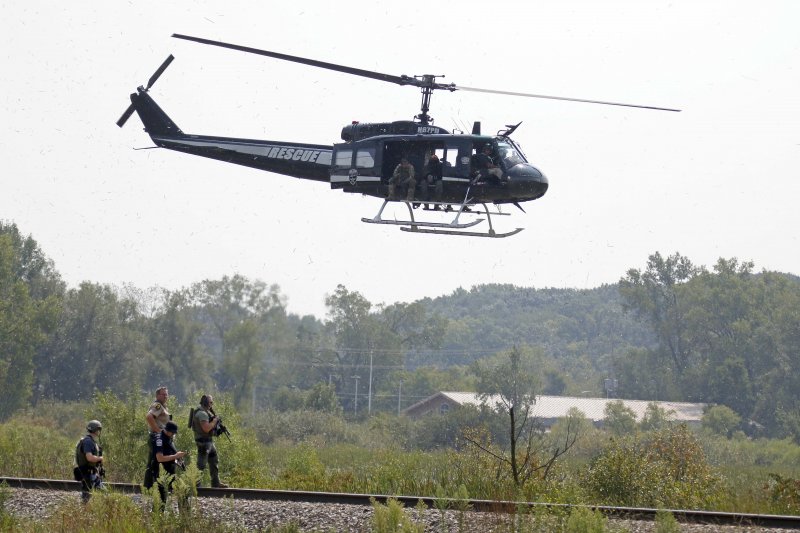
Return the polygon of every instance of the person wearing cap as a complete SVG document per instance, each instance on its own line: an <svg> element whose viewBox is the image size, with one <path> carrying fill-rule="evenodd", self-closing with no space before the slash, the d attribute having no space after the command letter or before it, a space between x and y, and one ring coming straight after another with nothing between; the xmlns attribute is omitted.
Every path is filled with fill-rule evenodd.
<svg viewBox="0 0 800 533"><path fill-rule="evenodd" d="M89 501L92 490L103 490L102 475L103 464L102 449L99 443L99 439L102 428L101 422L97 420L92 420L87 423L87 434L78 442L75 452L75 478L80 480L82 484L81 493L82 501L85 503Z"/></svg>
<svg viewBox="0 0 800 533"><path fill-rule="evenodd" d="M391 177L388 182L388 190L387 199L391 200L395 199L395 191L397 186L407 186L407 190L406 201L413 202L416 185L415 170L408 158L403 157L400 162L395 168Z"/></svg>
<svg viewBox="0 0 800 533"><path fill-rule="evenodd" d="M151 488L158 476L159 469L158 464L154 459L155 455L154 450L154 440L160 433L168 422L172 420L172 416L168 411L166 405L169 399L169 395L167 387L161 386L155 390L155 400L151 405L145 417L149 432L149 448L147 468L145 474L144 484L145 488Z"/></svg>
<svg viewBox="0 0 800 533"><path fill-rule="evenodd" d="M162 504L161 509L163 510L168 494L171 490L176 470L177 461L181 460L186 454L186 452L177 450L173 441L174 437L178 432L178 427L176 423L168 420L163 430L157 434L153 442L154 446L154 451L153 460L157 469L160 464L167 473L173 476L169 481L168 486L164 487L159 481L158 487ZM156 471L156 479L158 479L158 472Z"/></svg>

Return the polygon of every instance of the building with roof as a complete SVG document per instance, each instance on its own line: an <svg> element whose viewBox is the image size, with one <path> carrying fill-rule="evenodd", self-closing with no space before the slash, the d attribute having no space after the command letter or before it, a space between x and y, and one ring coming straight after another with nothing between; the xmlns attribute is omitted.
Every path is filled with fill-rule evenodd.
<svg viewBox="0 0 800 533"><path fill-rule="evenodd" d="M595 426L602 427L605 417L606 406L610 403L620 401L635 414L637 422L641 422L649 404L654 403L666 412L668 420L699 426L707 403L670 402L560 396L547 396L541 395L536 397L536 402L532 409L531 416L536 417L545 427L549 427L562 418L566 417L570 409L575 408L582 412L587 419L592 421ZM477 393L467 392L437 392L431 396L405 409L402 413L412 418L417 418L435 413L443 414L454 408L467 405L479 407L482 403ZM486 404L492 407L500 402L499 395L493 395L487 399Z"/></svg>

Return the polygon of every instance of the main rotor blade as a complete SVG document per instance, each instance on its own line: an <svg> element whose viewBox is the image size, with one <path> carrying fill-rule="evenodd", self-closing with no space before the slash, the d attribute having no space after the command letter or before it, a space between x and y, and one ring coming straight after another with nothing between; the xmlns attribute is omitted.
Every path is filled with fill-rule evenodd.
<svg viewBox="0 0 800 533"><path fill-rule="evenodd" d="M147 85L145 90L149 90L166 69L174 59L174 57L171 53L168 57L155 72L150 78Z"/></svg>
<svg viewBox="0 0 800 533"><path fill-rule="evenodd" d="M680 109L665 108L661 107L621 103L603 101L543 95L517 92L475 88L455 85L455 90L460 90L496 94L546 99L598 104L638 108L676 112L680 112Z"/></svg>
<svg viewBox="0 0 800 533"><path fill-rule="evenodd" d="M402 85L415 85L416 79L405 76L397 76L350 67L279 53L212 40L196 37L178 34L173 34L172 37L214 46L222 47L244 52L307 65L364 77L397 84Z"/></svg>

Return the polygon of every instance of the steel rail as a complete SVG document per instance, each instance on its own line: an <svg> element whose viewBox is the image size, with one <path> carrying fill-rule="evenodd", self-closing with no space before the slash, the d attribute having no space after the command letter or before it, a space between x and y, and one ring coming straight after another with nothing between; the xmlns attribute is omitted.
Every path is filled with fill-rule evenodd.
<svg viewBox="0 0 800 533"><path fill-rule="evenodd" d="M675 509L662 509L604 506L485 500L462 500L412 496L400 496L341 493L240 488L219 488L199 487L198 497L234 498L243 500L284 501L303 503L369 505L373 500L384 504L391 499L397 500L407 507L414 507L421 501L429 508L466 509L478 512L511 513L527 510L541 509L567 511L577 506L599 511L610 518L653 521L658 511L669 511L679 522L702 524L751 526L771 528L800 529L800 516ZM12 477L0 477L0 483L12 488L70 491L79 491L82 483L70 480L39 479ZM141 493L141 485L126 483L105 483L109 488L120 493L132 494Z"/></svg>

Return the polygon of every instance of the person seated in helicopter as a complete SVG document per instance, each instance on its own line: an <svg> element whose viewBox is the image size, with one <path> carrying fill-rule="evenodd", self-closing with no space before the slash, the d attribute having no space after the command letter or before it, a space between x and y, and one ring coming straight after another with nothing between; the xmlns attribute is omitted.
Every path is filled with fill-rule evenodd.
<svg viewBox="0 0 800 533"><path fill-rule="evenodd" d="M423 174L424 178L422 181L422 192L423 198L426 202L430 200L430 189L434 188L434 197L433 201L441 203L443 191L443 170L442 163L435 152L432 152L425 167ZM436 211L440 210L440 206L436 203L432 209ZM424 208L429 210L429 205L426 203Z"/></svg>
<svg viewBox="0 0 800 533"><path fill-rule="evenodd" d="M392 200L396 199L395 194L397 186L407 187L406 201L413 202L416 185L415 172L414 168L410 163L408 158L403 157L400 162L395 168L391 177L388 182L388 190L387 199Z"/></svg>
<svg viewBox="0 0 800 533"><path fill-rule="evenodd" d="M491 144L485 144L479 152L474 155L474 164L477 174L476 178L482 180L491 181L497 183L506 181L503 176L503 169L496 161L492 153L493 149Z"/></svg>

